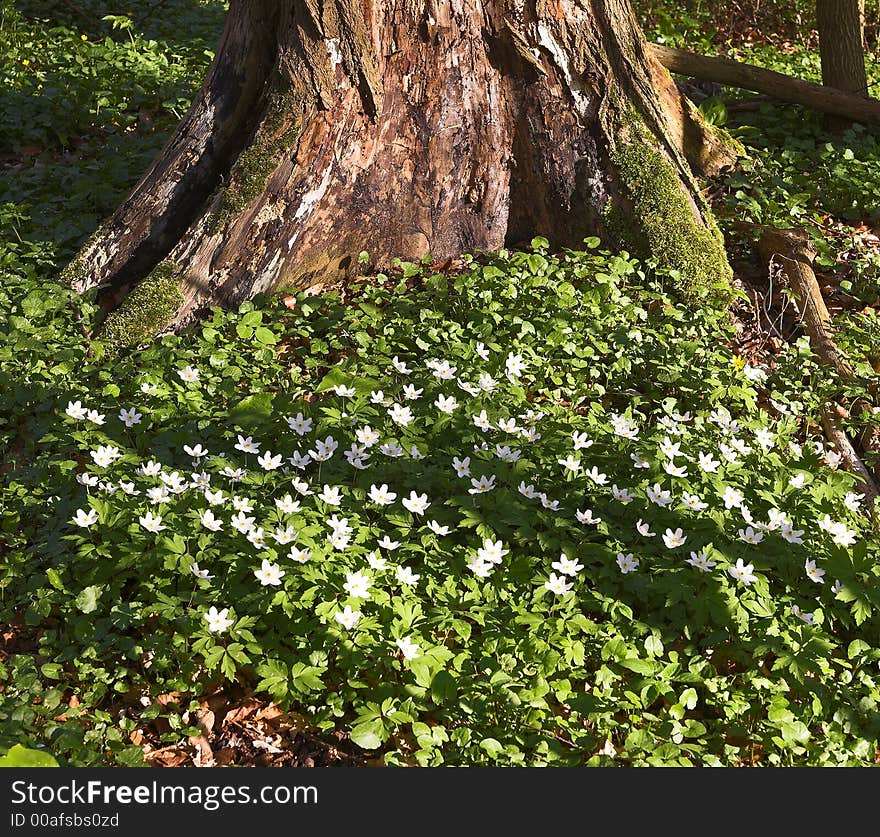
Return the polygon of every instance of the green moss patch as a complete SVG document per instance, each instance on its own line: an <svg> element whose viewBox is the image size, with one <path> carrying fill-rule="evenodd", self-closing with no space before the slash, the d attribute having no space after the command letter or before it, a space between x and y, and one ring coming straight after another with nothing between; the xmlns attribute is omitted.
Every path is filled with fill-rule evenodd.
<svg viewBox="0 0 880 837"><path fill-rule="evenodd" d="M606 221L610 233L646 256L655 258L661 267L678 271L681 276L680 290L685 296L694 295L698 290L729 284L732 274L725 252L723 238L708 207L700 201L705 225L695 216L687 194L673 165L657 147L644 127L634 121L628 126L627 137L612 151L612 160L624 185L631 209L611 203L606 210Z"/></svg>
<svg viewBox="0 0 880 837"><path fill-rule="evenodd" d="M166 326L183 301L178 279L174 275L174 264L166 260L156 267L151 274L135 286L125 299L120 307L111 313L104 323L102 336L112 350L138 346L152 339Z"/></svg>

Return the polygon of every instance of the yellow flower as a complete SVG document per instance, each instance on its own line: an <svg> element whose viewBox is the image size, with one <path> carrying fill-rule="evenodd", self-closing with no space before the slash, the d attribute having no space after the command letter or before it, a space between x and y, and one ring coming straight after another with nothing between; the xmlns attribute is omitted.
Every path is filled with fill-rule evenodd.
<svg viewBox="0 0 880 837"><path fill-rule="evenodd" d="M30 62L28 59L24 59L23 58L22 63L24 66L29 66Z"/></svg>
<svg viewBox="0 0 880 837"><path fill-rule="evenodd" d="M732 362L736 370L739 371L743 370L747 364L746 360L738 355L735 355Z"/></svg>
<svg viewBox="0 0 880 837"><path fill-rule="evenodd" d="M82 41L86 41L88 40L88 36L84 34L80 36Z"/></svg>

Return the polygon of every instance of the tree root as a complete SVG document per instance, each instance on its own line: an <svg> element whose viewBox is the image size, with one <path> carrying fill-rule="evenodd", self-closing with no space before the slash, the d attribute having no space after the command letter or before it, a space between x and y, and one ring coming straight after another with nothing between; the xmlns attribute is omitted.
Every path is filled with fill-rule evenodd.
<svg viewBox="0 0 880 837"><path fill-rule="evenodd" d="M845 380L855 379L853 367L835 343L831 319L814 272L811 266L816 254L804 232L799 230L783 230L764 227L758 243L758 249L763 258L780 266L788 286L794 293L798 310L813 349L821 363L832 368ZM865 505L873 521L877 522L875 502L880 494L875 477L865 464L839 424L834 402L829 402L822 406L821 417L826 437L839 453L846 468L858 477L865 497ZM856 405L857 409L870 409L870 405Z"/></svg>

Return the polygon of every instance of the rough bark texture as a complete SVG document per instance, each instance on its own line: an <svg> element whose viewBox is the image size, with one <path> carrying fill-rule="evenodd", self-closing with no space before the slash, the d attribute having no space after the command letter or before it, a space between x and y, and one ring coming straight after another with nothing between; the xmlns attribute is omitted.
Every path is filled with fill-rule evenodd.
<svg viewBox="0 0 880 837"><path fill-rule="evenodd" d="M704 56L665 46L649 44L649 51L662 65L672 72L766 94L778 99L804 105L847 120L868 123L880 122L880 101L840 90L836 88L807 82L773 71L725 58Z"/></svg>
<svg viewBox="0 0 880 837"><path fill-rule="evenodd" d="M373 264L386 265L395 257L415 258L427 253L439 259L469 251L492 250L542 234L558 245L577 245L588 233L612 234L698 284L722 283L730 275L721 240L687 163L712 172L733 161L730 149L712 135L695 108L681 98L667 71L651 55L627 0L242 0L232 0L224 37L204 88L184 121L131 197L83 249L66 274L79 292L99 284L121 296L139 281L178 279L183 300L170 321L150 327L179 327L206 305L233 303L278 286L300 287L356 271L357 253L368 250Z"/></svg>
<svg viewBox="0 0 880 837"><path fill-rule="evenodd" d="M864 27L863 6L860 0L817 0L816 7L823 84L855 95L867 97L868 91L864 52Z"/></svg>

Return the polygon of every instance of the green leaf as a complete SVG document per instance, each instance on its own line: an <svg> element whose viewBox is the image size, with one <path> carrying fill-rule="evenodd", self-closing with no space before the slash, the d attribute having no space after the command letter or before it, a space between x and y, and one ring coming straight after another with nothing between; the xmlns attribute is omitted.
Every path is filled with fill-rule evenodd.
<svg viewBox="0 0 880 837"><path fill-rule="evenodd" d="M25 768L48 767L59 767L58 761L50 753L36 749L29 749L17 744L8 750L6 754L0 758L0 768Z"/></svg>
<svg viewBox="0 0 880 837"><path fill-rule="evenodd" d="M255 330L254 334L256 341L264 345L275 345L278 341L278 337L271 329L264 327L260 327Z"/></svg>
<svg viewBox="0 0 880 837"><path fill-rule="evenodd" d="M436 673L431 683L431 691L432 697L435 703L444 703L452 701L456 697L458 689L455 679L445 670L441 670Z"/></svg>
<svg viewBox="0 0 880 837"><path fill-rule="evenodd" d="M351 731L351 738L357 745L366 750L373 750L379 748L383 742L385 731L381 718L372 718L354 726Z"/></svg>
<svg viewBox="0 0 880 837"><path fill-rule="evenodd" d="M82 613L87 614L94 612L97 608L98 601L103 591L101 587L95 586L88 586L81 591L77 596L75 600L76 605Z"/></svg>
<svg viewBox="0 0 880 837"><path fill-rule="evenodd" d="M255 393L244 398L229 411L229 423L244 429L258 425L268 420L273 415L273 396L268 393Z"/></svg>

